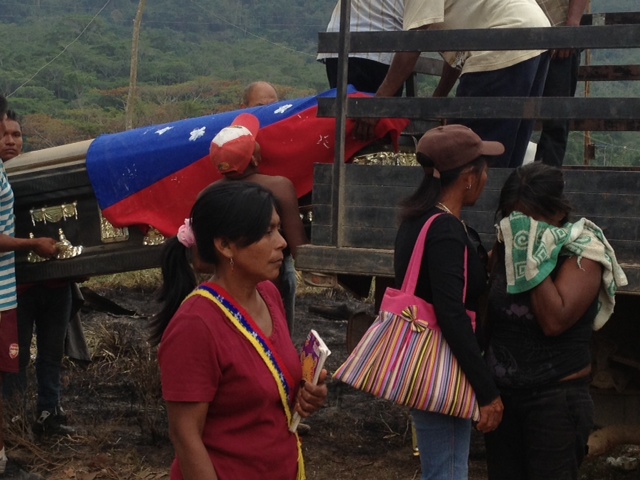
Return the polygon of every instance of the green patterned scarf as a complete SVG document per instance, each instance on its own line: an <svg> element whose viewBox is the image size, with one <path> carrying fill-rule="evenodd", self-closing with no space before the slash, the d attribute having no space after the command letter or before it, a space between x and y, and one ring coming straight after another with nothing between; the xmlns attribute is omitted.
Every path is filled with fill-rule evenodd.
<svg viewBox="0 0 640 480"><path fill-rule="evenodd" d="M598 299L598 312L594 321L594 330L601 328L611 316L615 303L615 293L618 287L627 285L627 279L616 258L615 253L599 227L584 217L574 223L567 223L562 227L556 227L533 219L519 212L513 212L510 216L502 219L497 227L498 241L503 242L505 246L505 261L508 293L513 294L527 291L539 285L556 267L559 255L576 255L579 263L583 257L600 263L603 268L602 283Z"/></svg>

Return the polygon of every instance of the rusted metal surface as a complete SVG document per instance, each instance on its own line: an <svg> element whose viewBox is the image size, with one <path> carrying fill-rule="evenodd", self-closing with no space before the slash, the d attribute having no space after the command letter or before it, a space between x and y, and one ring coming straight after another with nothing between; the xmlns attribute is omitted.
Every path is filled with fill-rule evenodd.
<svg viewBox="0 0 640 480"><path fill-rule="evenodd" d="M581 20L581 25L609 25L632 24L640 24L640 12L613 12L611 13L606 13L584 14Z"/></svg>
<svg viewBox="0 0 640 480"><path fill-rule="evenodd" d="M570 131L640 131L640 120L608 120L586 119L584 120L569 120L569 127ZM593 155L592 159L596 157Z"/></svg>
<svg viewBox="0 0 640 480"><path fill-rule="evenodd" d="M579 68L578 79L580 81L631 81L640 80L640 65L593 65L589 66L583 66Z"/></svg>
<svg viewBox="0 0 640 480"><path fill-rule="evenodd" d="M344 178L347 195L345 199L343 225L345 232L345 245L338 248L331 243L330 194L331 166L318 164L315 168L314 189L314 221L312 229L312 245L302 246L296 259L296 267L301 270L338 274L393 276L393 244L397 228L397 206L399 201L413 192L421 180L420 168L373 165L346 165ZM573 206L576 219L585 216L600 226L615 249L619 259L629 278L629 286L624 288L624 292L640 294L640 232L638 228L640 211L640 168L591 169L578 167L565 170L566 187L565 192ZM463 217L480 235L487 246L495 242L494 212L500 190L511 169L492 169L483 194L475 205L464 210Z"/></svg>
<svg viewBox="0 0 640 480"><path fill-rule="evenodd" d="M395 117L401 112L402 117L411 119L432 118L494 118L561 119L593 119L618 121L623 120L640 120L640 98L578 98L504 97L426 98L406 98L356 98L347 100L349 116L355 118L371 117L376 118ZM334 117L337 113L334 99L319 99L318 116Z"/></svg>
<svg viewBox="0 0 640 480"><path fill-rule="evenodd" d="M350 34L351 52L383 52L414 51L427 52L450 51L509 50L553 49L560 48L623 49L640 47L640 25L628 25L584 26L578 28L555 27L541 28L510 28L443 30L430 30L395 32L358 32ZM339 33L319 33L318 53L337 52Z"/></svg>

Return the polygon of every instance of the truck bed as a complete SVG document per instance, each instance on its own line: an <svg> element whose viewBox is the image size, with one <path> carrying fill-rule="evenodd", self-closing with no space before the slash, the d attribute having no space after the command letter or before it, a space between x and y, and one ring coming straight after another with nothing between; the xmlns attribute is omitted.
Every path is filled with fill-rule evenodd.
<svg viewBox="0 0 640 480"><path fill-rule="evenodd" d="M367 165L345 165L345 198L339 225L332 225L332 165L316 165L314 177L312 243L299 248L296 266L299 270L333 274L341 273L393 277L393 245L397 228L397 203L413 192L422 179L422 167L410 167ZM616 252L617 257L629 279L629 285L620 291L640 295L640 168L610 169L585 168L565 168L566 194L574 207L573 218L587 217L601 227ZM486 247L490 248L495 238L494 215L500 190L511 169L491 169L485 190L476 205L463 211L464 221L478 231ZM342 244L338 246L333 243L334 228L341 229Z"/></svg>

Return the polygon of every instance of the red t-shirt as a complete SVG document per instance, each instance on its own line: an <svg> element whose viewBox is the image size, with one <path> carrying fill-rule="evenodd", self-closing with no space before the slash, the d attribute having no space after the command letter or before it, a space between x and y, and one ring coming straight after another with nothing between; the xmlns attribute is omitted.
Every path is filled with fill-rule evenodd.
<svg viewBox="0 0 640 480"><path fill-rule="evenodd" d="M158 353L162 377L163 398L167 401L182 402L210 402L202 438L220 480L256 479L295 480L297 473L297 445L295 435L289 432L286 417L274 378L252 345L210 300L201 296L194 296L183 303L165 331ZM273 330L269 339L296 383L289 388L297 390L302 375L299 356L289 336L283 304L277 288L269 281L258 284L258 291L268 306L273 322ZM178 459L172 463L171 480L182 480Z"/></svg>

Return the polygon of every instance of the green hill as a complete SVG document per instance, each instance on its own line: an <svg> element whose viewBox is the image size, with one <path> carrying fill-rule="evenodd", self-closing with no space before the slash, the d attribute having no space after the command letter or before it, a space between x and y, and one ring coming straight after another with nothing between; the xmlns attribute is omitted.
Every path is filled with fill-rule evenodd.
<svg viewBox="0 0 640 480"><path fill-rule="evenodd" d="M315 60L317 32L324 31L336 0L183 0L153 0L146 3L140 36L138 78L138 98L135 106L134 127L237 108L244 84L260 79L275 83L281 96L292 98L316 93L327 88L324 67ZM136 0L32 0L28 3L0 0L0 31L5 41L0 44L0 92L8 96L12 107L22 115L29 148L36 149L93 137L104 133L124 130L124 113L129 83L133 22L138 6ZM614 157L628 164L636 161L640 146L633 135L598 132L593 136L605 149L620 150ZM636 83L616 84L600 81L591 85L592 96L638 96L639 89ZM637 51L594 52L593 63L636 63ZM634 0L593 1L593 11L637 11ZM568 163L581 163L583 132L573 132ZM433 84L428 82L423 94L428 95Z"/></svg>

